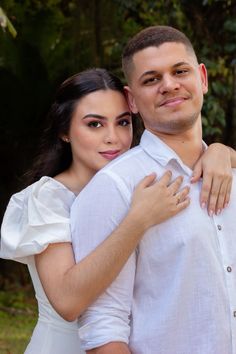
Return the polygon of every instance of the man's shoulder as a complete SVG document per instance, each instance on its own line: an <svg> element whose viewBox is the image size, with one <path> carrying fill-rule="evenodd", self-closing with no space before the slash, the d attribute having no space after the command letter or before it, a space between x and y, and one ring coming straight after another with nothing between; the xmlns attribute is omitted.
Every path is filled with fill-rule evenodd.
<svg viewBox="0 0 236 354"><path fill-rule="evenodd" d="M141 173L140 180L143 176L143 173L140 172L141 168L139 167L143 165L141 160L145 158L145 153L140 146L136 146L120 156L111 162L95 174L88 184L84 188L77 197L76 199L81 199L82 196L94 195L98 193L115 193L115 191L122 191L122 193L128 194L128 190L137 183L137 179L139 179L139 172Z"/></svg>
<svg viewBox="0 0 236 354"><path fill-rule="evenodd" d="M108 164L97 173L97 175L102 174L106 174L115 173L122 174L122 171L127 169L128 166L131 171L134 166L135 168L135 161L145 154L143 150L140 145L137 146L127 151L117 158Z"/></svg>

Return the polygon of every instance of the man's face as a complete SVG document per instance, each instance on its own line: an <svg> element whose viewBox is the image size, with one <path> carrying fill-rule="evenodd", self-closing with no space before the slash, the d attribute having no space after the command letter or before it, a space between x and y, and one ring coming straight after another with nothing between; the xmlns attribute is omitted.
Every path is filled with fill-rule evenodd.
<svg viewBox="0 0 236 354"><path fill-rule="evenodd" d="M136 53L133 58L133 68L130 74L130 84L127 89L130 106L134 113L139 112L144 122L146 128L156 134L159 132L165 134L178 134L186 131L190 129L200 117L200 113L203 101L203 96L207 91L207 75L205 66L197 63L196 56L181 43L173 43L167 42L158 47L149 47Z"/></svg>

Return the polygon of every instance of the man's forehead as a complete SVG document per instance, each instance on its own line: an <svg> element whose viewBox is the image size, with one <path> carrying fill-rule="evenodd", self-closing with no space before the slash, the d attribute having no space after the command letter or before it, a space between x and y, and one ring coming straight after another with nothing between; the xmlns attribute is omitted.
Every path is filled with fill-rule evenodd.
<svg viewBox="0 0 236 354"><path fill-rule="evenodd" d="M196 57L195 57L194 53L187 49L185 45L181 43L171 42L167 42L157 47L151 46L141 50L134 54L133 59L133 71L139 72L139 74L141 70L142 72L152 70L156 70L160 67L167 65L175 66L185 62L190 64L197 63Z"/></svg>
<svg viewBox="0 0 236 354"><path fill-rule="evenodd" d="M188 56L190 55L190 52L183 43L173 42L167 42L157 46L150 46L140 50L136 52L133 56L133 60L134 62L141 58L145 57L150 59L154 56L157 60L160 56L164 55L162 56L170 55L174 57L176 55L180 54Z"/></svg>

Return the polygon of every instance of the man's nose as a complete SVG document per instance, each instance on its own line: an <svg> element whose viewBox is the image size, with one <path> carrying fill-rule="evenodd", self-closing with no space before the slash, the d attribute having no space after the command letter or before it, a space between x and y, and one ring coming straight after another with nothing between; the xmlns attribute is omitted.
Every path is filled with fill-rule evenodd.
<svg viewBox="0 0 236 354"><path fill-rule="evenodd" d="M177 79L171 75L168 74L168 75L163 76L160 88L159 89L162 94L167 93L165 92L170 92L174 90L178 90L180 86L180 85Z"/></svg>

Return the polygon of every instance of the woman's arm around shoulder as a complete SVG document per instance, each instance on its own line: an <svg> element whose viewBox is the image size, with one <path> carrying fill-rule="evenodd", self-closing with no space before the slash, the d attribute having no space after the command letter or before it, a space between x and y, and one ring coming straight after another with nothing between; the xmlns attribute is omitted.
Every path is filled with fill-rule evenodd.
<svg viewBox="0 0 236 354"><path fill-rule="evenodd" d="M218 215L229 203L232 183L232 168L236 168L236 151L229 147L219 143L213 143L207 148L194 166L193 175L191 182L194 183L198 181L202 176L202 186L200 196L200 203L203 208L207 207L209 215L212 216L214 213Z"/></svg>
<svg viewBox="0 0 236 354"><path fill-rule="evenodd" d="M130 210L119 226L94 251L79 262L75 264L71 243L59 243L51 245L43 252L36 256L36 266L44 289L52 305L59 314L65 319L69 321L75 320L111 283L119 273L147 229L156 224L160 223L173 216L188 206L190 201L188 197L189 187L179 190L182 182L182 176L171 182L171 173L167 172L156 182L156 175L152 174L144 178L135 189Z"/></svg>

